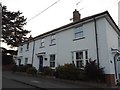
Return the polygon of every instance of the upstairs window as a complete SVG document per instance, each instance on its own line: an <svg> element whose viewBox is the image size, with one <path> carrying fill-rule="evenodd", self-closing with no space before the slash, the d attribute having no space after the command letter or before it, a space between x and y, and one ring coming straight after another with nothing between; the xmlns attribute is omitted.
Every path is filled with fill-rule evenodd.
<svg viewBox="0 0 120 90"><path fill-rule="evenodd" d="M20 47L20 52L22 52L23 51L23 47L21 45Z"/></svg>
<svg viewBox="0 0 120 90"><path fill-rule="evenodd" d="M27 43L26 51L27 50L29 50L29 43Z"/></svg>
<svg viewBox="0 0 120 90"><path fill-rule="evenodd" d="M55 35L52 35L51 37L51 41L50 45L55 45L56 44L55 40L56 42Z"/></svg>
<svg viewBox="0 0 120 90"><path fill-rule="evenodd" d="M120 37L118 37L118 48L120 51Z"/></svg>
<svg viewBox="0 0 120 90"><path fill-rule="evenodd" d="M45 39L41 39L40 47L44 47L45 45Z"/></svg>
<svg viewBox="0 0 120 90"><path fill-rule="evenodd" d="M55 54L51 55L50 56L50 67L55 67Z"/></svg>
<svg viewBox="0 0 120 90"><path fill-rule="evenodd" d="M82 26L80 27L75 28L74 37L76 39L83 38L83 27Z"/></svg>

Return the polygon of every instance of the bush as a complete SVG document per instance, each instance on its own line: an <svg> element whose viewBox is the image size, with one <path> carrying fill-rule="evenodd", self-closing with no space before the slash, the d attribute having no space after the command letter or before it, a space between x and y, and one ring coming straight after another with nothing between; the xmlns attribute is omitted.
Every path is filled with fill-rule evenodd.
<svg viewBox="0 0 120 90"><path fill-rule="evenodd" d="M12 72L16 72L18 67L15 63L12 68Z"/></svg>
<svg viewBox="0 0 120 90"><path fill-rule="evenodd" d="M85 72L84 69L79 69L78 81L79 80L86 80Z"/></svg>
<svg viewBox="0 0 120 90"><path fill-rule="evenodd" d="M44 67L43 70L42 75L54 76L54 72L56 72L49 67Z"/></svg>
<svg viewBox="0 0 120 90"><path fill-rule="evenodd" d="M85 69L85 73L86 77L88 80L97 81L104 81L104 73L103 69L105 68L99 68L95 62L97 61L95 59L94 61L90 61L86 63Z"/></svg>
<svg viewBox="0 0 120 90"><path fill-rule="evenodd" d="M29 68L25 71L29 74L35 75L37 72L36 68L35 67L31 67Z"/></svg>
<svg viewBox="0 0 120 90"><path fill-rule="evenodd" d="M27 69L31 67L32 67L32 66L28 64L29 65L22 65L18 66L17 71L20 72L26 72Z"/></svg>
<svg viewBox="0 0 120 90"><path fill-rule="evenodd" d="M75 80L79 78L79 69L76 68L75 65L71 64L66 64L62 66L58 66L56 69L55 77L56 76L58 78L66 79Z"/></svg>

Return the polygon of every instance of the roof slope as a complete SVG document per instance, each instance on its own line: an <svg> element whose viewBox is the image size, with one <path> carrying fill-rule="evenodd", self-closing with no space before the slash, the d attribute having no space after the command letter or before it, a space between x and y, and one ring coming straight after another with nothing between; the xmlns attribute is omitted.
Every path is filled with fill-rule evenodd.
<svg viewBox="0 0 120 90"><path fill-rule="evenodd" d="M70 26L75 25L75 24L83 22L88 20L91 19L104 15L107 15L115 26L118 30L120 34L120 31L118 27L110 15L108 11L104 11L104 12L93 15L89 16L79 20L80 21L70 23L66 25L60 27L47 32L37 36L31 39L29 39L29 40L22 43L19 45L26 43L26 42L30 42L36 40L38 38L40 38L44 36L57 31L61 29L63 29Z"/></svg>

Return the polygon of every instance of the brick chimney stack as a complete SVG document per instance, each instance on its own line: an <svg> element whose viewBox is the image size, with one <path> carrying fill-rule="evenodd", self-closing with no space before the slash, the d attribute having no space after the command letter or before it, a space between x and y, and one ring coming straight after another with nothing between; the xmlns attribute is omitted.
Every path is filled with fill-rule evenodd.
<svg viewBox="0 0 120 90"><path fill-rule="evenodd" d="M75 9L75 11L73 13L73 22L79 21L81 16L81 14L79 13L80 12Z"/></svg>

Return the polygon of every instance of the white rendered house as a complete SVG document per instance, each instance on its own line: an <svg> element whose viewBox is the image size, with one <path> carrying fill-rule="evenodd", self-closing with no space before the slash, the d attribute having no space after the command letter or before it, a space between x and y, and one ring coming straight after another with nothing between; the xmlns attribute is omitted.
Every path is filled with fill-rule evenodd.
<svg viewBox="0 0 120 90"><path fill-rule="evenodd" d="M73 13L73 22L71 23L55 29L33 38L27 41L20 44L18 48L18 60L17 65L22 64L32 64L38 70L45 66L48 66L54 69L56 67L59 65L63 65L66 63L73 63L79 68L84 68L85 65L87 60L89 59L93 60L97 60L97 65L98 63L99 67L104 67L105 75L107 82L107 83L112 85L116 84L119 79L120 81L120 63L119 59L120 49L120 31L118 27L115 23L110 15L107 11L91 16L81 19L80 20L80 15L78 11L76 9Z"/></svg>

